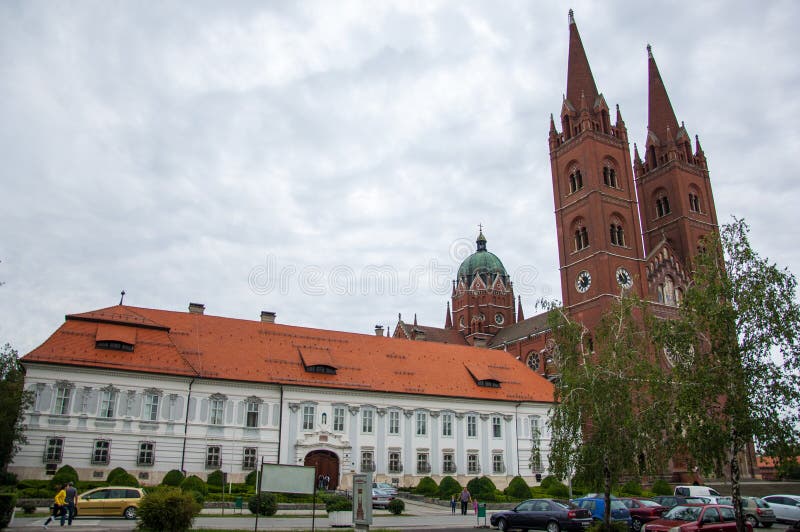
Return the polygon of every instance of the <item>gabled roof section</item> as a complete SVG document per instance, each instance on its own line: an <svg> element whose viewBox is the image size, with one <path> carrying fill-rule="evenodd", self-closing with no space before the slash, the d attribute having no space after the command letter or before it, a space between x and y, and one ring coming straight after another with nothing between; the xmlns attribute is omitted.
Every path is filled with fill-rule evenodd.
<svg viewBox="0 0 800 532"><path fill-rule="evenodd" d="M224 380L248 383L293 385L323 388L505 401L553 402L553 385L535 372L527 371L521 362L511 359L505 352L432 341L415 341L197 314L132 307L76 314L81 317L94 316L126 315L117 325L127 324L131 315L143 318L136 330L136 350L132 353L96 348L95 341L100 323L87 319L68 319L44 343L22 358L23 364L45 364ZM477 386L471 370L482 376L492 376L503 385L499 388ZM309 363L335 364L336 374L310 372L303 366ZM416 326L431 336L443 329Z"/></svg>
<svg viewBox="0 0 800 532"><path fill-rule="evenodd" d="M647 45L648 59L648 130L654 134L662 146L670 140L674 141L678 134L679 128L678 123L663 81L653 56L651 46ZM652 142L652 137L648 135L648 142Z"/></svg>
<svg viewBox="0 0 800 532"><path fill-rule="evenodd" d="M523 320L502 329L491 339L487 346L490 348L498 348L504 345L517 342L531 336L539 334L546 331L550 328L548 324L547 313L545 312Z"/></svg>
<svg viewBox="0 0 800 532"><path fill-rule="evenodd" d="M83 320L97 322L113 323L156 328L168 329L168 327L153 321L149 318L136 311L136 308L123 305L118 305L84 313L67 315L66 320Z"/></svg>
<svg viewBox="0 0 800 532"><path fill-rule="evenodd" d="M598 92L584 48L574 18L574 12L569 10L569 50L568 57L567 90L566 97L573 107L580 106L581 100L594 104L598 96Z"/></svg>
<svg viewBox="0 0 800 532"><path fill-rule="evenodd" d="M420 325L410 325L399 319L395 332L394 337L412 340L459 345L469 345L462 333L454 329L442 328Z"/></svg>

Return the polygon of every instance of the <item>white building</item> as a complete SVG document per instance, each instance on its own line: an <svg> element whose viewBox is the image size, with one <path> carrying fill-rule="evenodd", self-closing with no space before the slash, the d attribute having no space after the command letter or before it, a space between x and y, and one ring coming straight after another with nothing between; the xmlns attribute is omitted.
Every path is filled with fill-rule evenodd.
<svg viewBox="0 0 800 532"><path fill-rule="evenodd" d="M147 484L157 484L168 471L177 468L202 477L219 468L233 480L240 481L261 462L316 465L320 474L331 477L330 487L349 487L351 473L373 471L377 479L414 486L422 476L452 476L464 483L474 476L487 475L502 489L514 475L522 475L530 483L545 470L549 441L544 421L553 400L553 385L504 351L288 326L274 323L274 314L264 312L259 322L204 315L204 306L191 304L189 313L120 306L69 316L48 340L21 359L26 369L26 388L35 392L35 402L27 416L27 442L9 469L23 478L45 478L66 463L77 469L81 479L104 478L110 469L121 466ZM531 459L531 449L539 447L540 462Z"/></svg>

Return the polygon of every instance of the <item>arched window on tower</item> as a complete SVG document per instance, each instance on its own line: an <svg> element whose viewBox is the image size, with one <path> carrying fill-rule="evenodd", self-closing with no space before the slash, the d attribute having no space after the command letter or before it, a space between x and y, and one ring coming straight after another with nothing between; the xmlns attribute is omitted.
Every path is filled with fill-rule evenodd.
<svg viewBox="0 0 800 532"><path fill-rule="evenodd" d="M603 181L605 185L614 188L619 188L618 186L615 169L609 165L605 165L603 168Z"/></svg>
<svg viewBox="0 0 800 532"><path fill-rule="evenodd" d="M580 227L574 232L575 251L579 251L589 246L588 233L586 227Z"/></svg>
<svg viewBox="0 0 800 532"><path fill-rule="evenodd" d="M574 193L583 188L582 175L580 169L576 169L571 172L569 179L569 185L570 193Z"/></svg>
<svg viewBox="0 0 800 532"><path fill-rule="evenodd" d="M699 213L701 212L699 198L698 194L694 192L689 192L689 211Z"/></svg>
<svg viewBox="0 0 800 532"><path fill-rule="evenodd" d="M620 224L613 220L610 226L610 239L612 245L623 246L625 245L624 232L623 228Z"/></svg>
<svg viewBox="0 0 800 532"><path fill-rule="evenodd" d="M662 192L661 194L657 196L656 203L656 214L658 218L665 216L671 212L669 201L665 193Z"/></svg>
<svg viewBox="0 0 800 532"><path fill-rule="evenodd" d="M657 302L662 303L664 303L664 286L662 285L658 285L657 290Z"/></svg>

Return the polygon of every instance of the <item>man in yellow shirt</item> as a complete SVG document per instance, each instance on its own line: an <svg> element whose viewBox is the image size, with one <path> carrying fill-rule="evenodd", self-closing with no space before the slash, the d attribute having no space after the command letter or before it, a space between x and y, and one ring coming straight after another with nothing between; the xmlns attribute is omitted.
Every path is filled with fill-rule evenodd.
<svg viewBox="0 0 800 532"><path fill-rule="evenodd" d="M62 516L65 509L64 507L65 503L66 495L65 486L60 486L58 491L54 498L54 502L52 515L46 520L42 527L46 529L48 524L55 518Z"/></svg>

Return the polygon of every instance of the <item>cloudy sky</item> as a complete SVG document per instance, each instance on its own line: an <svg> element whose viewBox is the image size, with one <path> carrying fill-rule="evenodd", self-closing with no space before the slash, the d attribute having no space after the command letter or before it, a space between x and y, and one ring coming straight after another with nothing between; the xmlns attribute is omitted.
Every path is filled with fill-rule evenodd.
<svg viewBox="0 0 800 532"><path fill-rule="evenodd" d="M643 145L646 128L646 44L650 42L677 115L700 139L709 161L718 217L724 223L734 214L750 222L752 242L761 254L800 274L800 255L795 224L800 196L800 123L798 1L702 1L688 10L686 2L596 1L388 1L252 2L18 1L0 1L0 203L0 339L25 353L46 339L66 315L114 305L124 288L126 304L183 311L190 301L205 303L208 314L257 319L261 310L275 310L281 323L370 333L375 323L394 326L398 315L441 327L451 280L461 260L472 250L481 223L490 249L505 262L530 317L537 297L560 297L547 137L550 113L558 114L565 89L569 6L573 8L598 87L610 105L619 104L632 141Z"/></svg>

